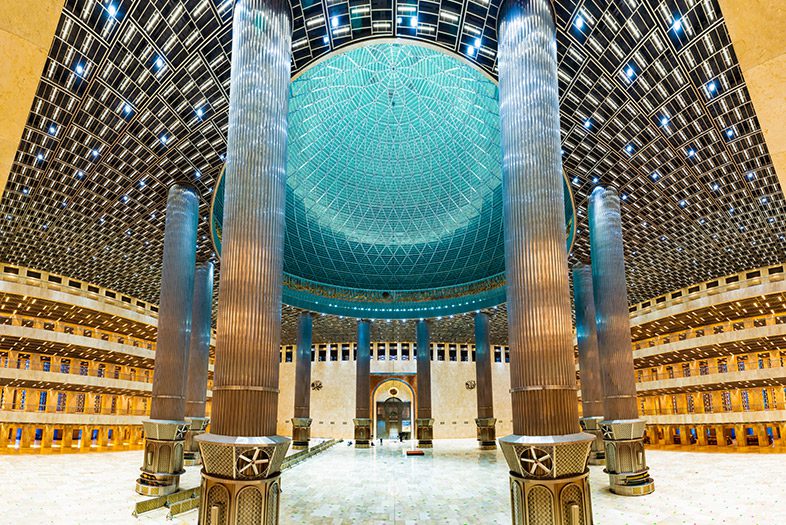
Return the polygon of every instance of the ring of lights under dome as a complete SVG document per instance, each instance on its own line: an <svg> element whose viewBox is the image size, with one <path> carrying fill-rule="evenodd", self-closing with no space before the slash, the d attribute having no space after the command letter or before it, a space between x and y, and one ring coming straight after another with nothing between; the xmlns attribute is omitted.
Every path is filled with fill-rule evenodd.
<svg viewBox="0 0 786 525"><path fill-rule="evenodd" d="M397 41L360 45L330 56L299 73L290 86L283 300L286 304L320 312L358 317L409 318L451 315L496 305L505 301L501 157L497 84L465 60L430 47ZM223 172L211 205L211 227L217 254L221 254L221 222L223 218ZM564 181L568 250L573 243L575 210L569 185Z"/></svg>

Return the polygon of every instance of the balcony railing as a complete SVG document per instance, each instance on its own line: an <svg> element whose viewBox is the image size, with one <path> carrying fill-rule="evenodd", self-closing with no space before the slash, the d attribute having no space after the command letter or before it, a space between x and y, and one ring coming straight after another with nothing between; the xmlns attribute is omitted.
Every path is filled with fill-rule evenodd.
<svg viewBox="0 0 786 525"><path fill-rule="evenodd" d="M741 360L727 365L705 365L707 366L696 365L684 367L679 364L675 365L671 374L667 371L638 370L636 373L636 383L642 383L663 380L686 378L699 376L703 377L734 372L739 372L766 369L779 369L786 368L786 359L781 357L764 359L761 363L756 359L747 359L744 366L740 367Z"/></svg>
<svg viewBox="0 0 786 525"><path fill-rule="evenodd" d="M692 412L688 407L682 406L676 408L672 407L651 408L640 410L641 414L645 416L674 415L718 414L721 413L741 413L782 410L784 408L779 408L773 404L766 405L762 404L744 404L740 405L732 403L732 405L727 407L721 406L703 407L702 400L699 396L695 408Z"/></svg>
<svg viewBox="0 0 786 525"><path fill-rule="evenodd" d="M51 320L16 315L14 316L6 316L0 315L0 325L6 325L39 329L83 337L92 339L96 339L148 350L155 350L155 344L154 342L128 336L94 328Z"/></svg>
<svg viewBox="0 0 786 525"><path fill-rule="evenodd" d="M15 360L3 358L0 358L0 368L25 370L47 372L65 374L77 376L97 377L107 379L115 379L145 383L149 384L153 382L152 373L147 377L143 374L138 373L136 374L110 371L108 366L106 369L97 368L93 366L83 367L79 366L78 360L75 366L73 359L68 369L57 367L53 365L47 366L41 363L35 363L27 359L19 359Z"/></svg>
<svg viewBox="0 0 786 525"><path fill-rule="evenodd" d="M25 402L25 407L21 407L20 403L7 402L0 404L0 411L36 413L43 413L74 414L97 415L136 416L145 416L149 414L149 409L142 409L116 406L115 408L102 406L100 407L91 406L74 404L69 404L59 407L48 407L44 410L37 410L35 400L29 399Z"/></svg>
<svg viewBox="0 0 786 525"><path fill-rule="evenodd" d="M697 339L747 329L757 328L786 323L786 315L773 316L775 317L748 318L690 329L671 333L637 341L633 345L633 350L644 350L657 346L686 340Z"/></svg>

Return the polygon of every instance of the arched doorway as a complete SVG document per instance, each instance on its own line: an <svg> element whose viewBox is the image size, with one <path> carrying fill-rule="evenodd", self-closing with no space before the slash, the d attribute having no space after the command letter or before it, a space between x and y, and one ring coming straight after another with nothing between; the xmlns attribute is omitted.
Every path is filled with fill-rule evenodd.
<svg viewBox="0 0 786 525"><path fill-rule="evenodd" d="M414 430L414 392L409 384L399 379L390 379L382 382L375 388L373 395L373 426L376 439L410 439Z"/></svg>

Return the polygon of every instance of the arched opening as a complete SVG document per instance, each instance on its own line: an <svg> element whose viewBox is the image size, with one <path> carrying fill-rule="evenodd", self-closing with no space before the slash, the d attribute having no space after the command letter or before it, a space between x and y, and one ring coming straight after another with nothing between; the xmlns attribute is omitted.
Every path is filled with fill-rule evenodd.
<svg viewBox="0 0 786 525"><path fill-rule="evenodd" d="M375 388L372 396L373 402L373 426L375 439L386 439L403 440L412 438L414 430L414 422L415 400L414 392L411 386L403 380L391 378L382 382Z"/></svg>

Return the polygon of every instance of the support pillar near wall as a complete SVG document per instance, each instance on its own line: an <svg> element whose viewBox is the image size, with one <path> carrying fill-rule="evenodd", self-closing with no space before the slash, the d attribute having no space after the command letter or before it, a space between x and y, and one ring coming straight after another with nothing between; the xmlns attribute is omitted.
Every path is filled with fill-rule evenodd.
<svg viewBox="0 0 786 525"><path fill-rule="evenodd" d="M498 440L510 469L510 489L513 525L592 525L592 517L587 462L593 436L580 432L572 337L561 158L555 17L550 0L504 0L499 13L499 88L503 167L503 198L512 409L514 434Z"/></svg>
<svg viewBox="0 0 786 525"><path fill-rule="evenodd" d="M188 424L185 420L185 399L194 284L199 198L195 187L175 183L169 190L167 200L158 323L150 420L143 421L146 439L142 473L136 483L136 491L143 495L158 496L173 493L178 489L180 476L183 472L183 450ZM106 428L99 431L99 446L105 446Z"/></svg>
<svg viewBox="0 0 786 525"><path fill-rule="evenodd" d="M638 415L625 271L620 204L620 200L615 189L598 187L591 193L589 205L590 243L600 365L604 397L604 420L601 424L606 452L606 471L609 475L611 492L629 496L650 494L654 489L654 484L648 473L643 442L645 423Z"/></svg>
<svg viewBox="0 0 786 525"><path fill-rule="evenodd" d="M287 122L290 79L292 22L289 2L282 0L237 0L233 11L232 49L222 244L221 275L217 321L217 341L210 432L196 437L203 460L199 525L277 524L279 520L280 471L290 440L276 434L279 388L285 197Z"/></svg>
<svg viewBox="0 0 786 525"><path fill-rule="evenodd" d="M493 411L493 389L491 363L491 353L489 323L489 314L481 310L474 315L476 371L477 414L476 422L478 439L481 450L496 450L496 422Z"/></svg>
<svg viewBox="0 0 786 525"><path fill-rule="evenodd" d="M600 424L603 420L603 390L601 382L592 279L591 267L580 263L573 270L574 297L578 351L583 415L579 422L584 431L595 436L589 458L589 465L605 465L605 449Z"/></svg>
<svg viewBox="0 0 786 525"><path fill-rule="evenodd" d="M372 437L370 402L370 333L371 321L361 319L358 323L358 332L356 372L356 414L353 420L355 444L355 448L369 448Z"/></svg>
<svg viewBox="0 0 786 525"><path fill-rule="evenodd" d="M201 455L195 437L205 432L209 419L205 415L209 362L210 341L212 322L212 311L214 268L212 261L204 261L197 264L195 272L195 279L192 312L192 328L190 342L188 364L188 378L186 392L185 420L189 423L189 429L185 439L184 460L184 465L189 466L201 464Z"/></svg>
<svg viewBox="0 0 786 525"><path fill-rule="evenodd" d="M433 439L433 424L431 398L431 362L430 339L430 329L428 321L422 319L417 322L416 331L417 359L417 403L416 434L419 448L431 448Z"/></svg>
<svg viewBox="0 0 786 525"><path fill-rule="evenodd" d="M294 410L292 422L293 428L293 441L292 445L294 449L308 449L310 437L310 428L312 421L310 417L310 408L312 348L312 338L313 316L310 312L301 312L299 315L296 354L296 366L294 400Z"/></svg>

